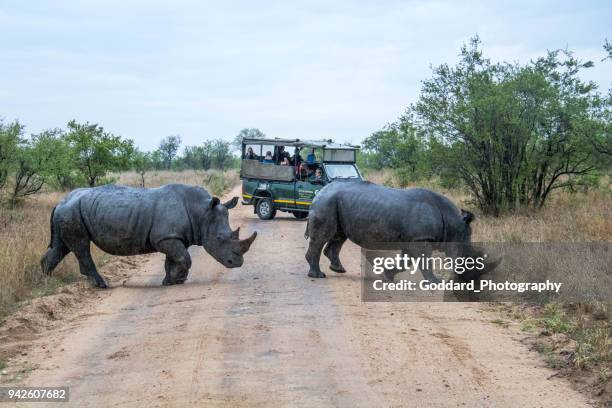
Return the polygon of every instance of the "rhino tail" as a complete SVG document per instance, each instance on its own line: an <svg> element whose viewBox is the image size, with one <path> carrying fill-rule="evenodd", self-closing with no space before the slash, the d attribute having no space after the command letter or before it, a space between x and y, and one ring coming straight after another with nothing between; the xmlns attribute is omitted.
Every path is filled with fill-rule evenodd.
<svg viewBox="0 0 612 408"><path fill-rule="evenodd" d="M305 233L304 232L304 237L306 240L309 239L309 221L307 218Z"/></svg>
<svg viewBox="0 0 612 408"><path fill-rule="evenodd" d="M56 207L55 206L52 210L50 218L50 239L49 243L48 248L52 248L56 233L55 234L54 221L54 215Z"/></svg>

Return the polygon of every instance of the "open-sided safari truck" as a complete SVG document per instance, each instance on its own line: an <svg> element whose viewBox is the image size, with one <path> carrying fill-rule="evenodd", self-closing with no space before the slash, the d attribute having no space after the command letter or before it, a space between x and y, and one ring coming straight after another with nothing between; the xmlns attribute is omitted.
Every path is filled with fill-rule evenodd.
<svg viewBox="0 0 612 408"><path fill-rule="evenodd" d="M330 182L352 182L361 180L361 175L355 163L358 146L334 143L330 140L312 141L289 139L245 138L242 142L242 155L241 172L243 205L254 205L254 211L262 220L273 219L277 211L291 212L295 217L301 219L307 217L309 208L317 192Z"/></svg>

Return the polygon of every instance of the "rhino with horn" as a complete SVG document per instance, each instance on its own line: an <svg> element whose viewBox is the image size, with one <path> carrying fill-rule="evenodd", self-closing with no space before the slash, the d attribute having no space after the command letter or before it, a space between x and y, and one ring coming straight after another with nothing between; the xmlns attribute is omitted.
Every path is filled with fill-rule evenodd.
<svg viewBox="0 0 612 408"><path fill-rule="evenodd" d="M228 268L240 267L243 263L243 256L249 249L256 237L256 231L247 239L239 240L239 229L231 230L228 218L228 210L234 208L238 201L237 196L223 204L202 188L178 184L170 184L157 188L149 189L110 185L92 188L77 189L65 197L53 210L51 216L51 237L48 249L41 261L42 272L49 275L68 253L73 252L77 257L81 273L89 277L97 287L106 288L107 284L98 272L90 254L90 243L94 243L104 251L114 255L131 255L161 252L166 255L164 285L185 283L192 262L187 248L194 245L200 245L215 259Z"/></svg>

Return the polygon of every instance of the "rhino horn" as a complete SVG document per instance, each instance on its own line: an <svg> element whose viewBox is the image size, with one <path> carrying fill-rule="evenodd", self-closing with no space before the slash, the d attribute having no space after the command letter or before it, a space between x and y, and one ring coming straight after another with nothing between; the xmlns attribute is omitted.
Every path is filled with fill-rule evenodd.
<svg viewBox="0 0 612 408"><path fill-rule="evenodd" d="M253 233L249 238L242 240L238 240L239 244L240 252L244 254L248 251L251 245L254 241L257 235L257 232L253 232Z"/></svg>
<svg viewBox="0 0 612 408"><path fill-rule="evenodd" d="M239 226L236 230L232 231L231 236L231 238L237 240L239 239L239 234L240 228Z"/></svg>
<svg viewBox="0 0 612 408"><path fill-rule="evenodd" d="M238 201L238 197L233 197L232 199L223 204L227 209L231 209L235 207L237 205Z"/></svg>
<svg viewBox="0 0 612 408"><path fill-rule="evenodd" d="M485 273L489 273L496 269L502 262L502 257L499 257L493 261L489 262L487 262L485 266L485 271L484 269L483 274Z"/></svg>

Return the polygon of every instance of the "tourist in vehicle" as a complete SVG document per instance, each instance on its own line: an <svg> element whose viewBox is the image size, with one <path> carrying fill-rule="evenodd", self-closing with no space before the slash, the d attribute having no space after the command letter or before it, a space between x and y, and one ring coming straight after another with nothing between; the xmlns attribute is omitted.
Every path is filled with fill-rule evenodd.
<svg viewBox="0 0 612 408"><path fill-rule="evenodd" d="M267 151L265 156L262 162L263 163L270 164L274 164L274 159L273 161L272 153L269 151Z"/></svg>
<svg viewBox="0 0 612 408"><path fill-rule="evenodd" d="M285 166L290 166L291 164L289 158L285 156L285 158L284 156L280 164L280 165Z"/></svg>
<svg viewBox="0 0 612 408"><path fill-rule="evenodd" d="M308 165L305 161L300 164L299 173L299 177L301 181L309 181L313 176L314 178L315 172L313 166Z"/></svg>
<svg viewBox="0 0 612 408"><path fill-rule="evenodd" d="M285 157L289 158L290 160L290 155L289 153L285 151L285 146L276 146L275 149L274 159L275 163L280 164L282 163Z"/></svg>
<svg viewBox="0 0 612 408"><path fill-rule="evenodd" d="M316 160L315 151L314 147L311 151L311 153L307 155L307 157L306 162L310 164L314 164Z"/></svg>
<svg viewBox="0 0 612 408"><path fill-rule="evenodd" d="M314 174L309 177L309 182L313 184L320 184L324 185L325 181L323 177L323 173L321 168L317 168L314 173Z"/></svg>
<svg viewBox="0 0 612 408"><path fill-rule="evenodd" d="M248 147L244 158L247 160L256 160L258 159L257 155L254 154L252 147Z"/></svg>
<svg viewBox="0 0 612 408"><path fill-rule="evenodd" d="M301 153L300 152L299 148L296 148L295 151L293 158L293 164L297 167L299 167L303 161L303 160L299 153Z"/></svg>
<svg viewBox="0 0 612 408"><path fill-rule="evenodd" d="M309 172L307 164L305 162L301 162L298 169L297 174L298 178L302 181L304 181L308 180L309 174Z"/></svg>
<svg viewBox="0 0 612 408"><path fill-rule="evenodd" d="M282 154L281 158L281 162L287 159L288 162L291 166L292 164L292 162L291 155L286 151L285 150Z"/></svg>

